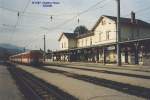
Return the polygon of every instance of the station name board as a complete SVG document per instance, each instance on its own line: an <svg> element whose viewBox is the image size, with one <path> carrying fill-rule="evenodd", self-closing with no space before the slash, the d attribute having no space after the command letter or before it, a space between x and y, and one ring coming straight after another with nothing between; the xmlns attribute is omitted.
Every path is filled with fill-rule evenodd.
<svg viewBox="0 0 150 100"><path fill-rule="evenodd" d="M34 5L38 5L42 7L54 7L52 6L56 5L60 4L60 2L53 0L32 0L32 4Z"/></svg>

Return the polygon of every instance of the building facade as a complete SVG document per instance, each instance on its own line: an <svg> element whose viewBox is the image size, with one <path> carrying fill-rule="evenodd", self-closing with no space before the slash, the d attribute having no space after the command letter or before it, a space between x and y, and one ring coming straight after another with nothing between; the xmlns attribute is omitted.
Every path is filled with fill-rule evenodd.
<svg viewBox="0 0 150 100"><path fill-rule="evenodd" d="M53 51L52 53L52 57L53 61L74 61L72 62L79 61L86 62L107 63L116 63L117 56L116 52L117 32L116 23L117 19L116 17L103 15L100 18L91 30L91 31L85 34L79 35L72 33L61 33L59 40L60 50L58 51ZM121 55L121 60L123 64L138 64L149 65L150 59L150 45L149 47L150 39L150 24L141 20L135 19L135 16L133 12L131 18L120 18L120 22L121 28L120 37Z"/></svg>

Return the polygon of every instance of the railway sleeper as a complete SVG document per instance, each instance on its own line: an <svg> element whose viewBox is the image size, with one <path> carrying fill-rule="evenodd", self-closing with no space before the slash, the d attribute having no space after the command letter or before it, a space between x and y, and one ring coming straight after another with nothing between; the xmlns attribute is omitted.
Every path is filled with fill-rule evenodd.
<svg viewBox="0 0 150 100"><path fill-rule="evenodd" d="M18 84L19 84L19 88L21 88L21 90L25 96L26 98L27 96L27 100L78 100L78 99L71 95L50 84L40 79L25 71L19 68L15 67L13 67L9 68L9 69L13 76L15 76L15 79Z"/></svg>

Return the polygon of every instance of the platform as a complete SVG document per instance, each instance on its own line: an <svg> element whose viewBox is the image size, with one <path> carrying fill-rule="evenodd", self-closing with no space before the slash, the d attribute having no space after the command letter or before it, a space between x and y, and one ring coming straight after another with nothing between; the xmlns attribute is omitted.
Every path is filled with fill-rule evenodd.
<svg viewBox="0 0 150 100"><path fill-rule="evenodd" d="M74 96L80 100L112 100L112 97L115 100L143 100L145 99L141 98L131 95L120 92L112 89L101 86L100 86L83 81L68 77L65 76L61 74L57 73L51 73L46 71L40 70L36 68L26 66L18 65L18 67L30 73L31 73L37 77L42 79L46 81L47 82L52 83L50 84L54 85L64 91Z"/></svg>
<svg viewBox="0 0 150 100"><path fill-rule="evenodd" d="M0 100L25 100L23 96L19 90L15 82L11 76L8 70L7 71L7 67L3 65L0 65Z"/></svg>

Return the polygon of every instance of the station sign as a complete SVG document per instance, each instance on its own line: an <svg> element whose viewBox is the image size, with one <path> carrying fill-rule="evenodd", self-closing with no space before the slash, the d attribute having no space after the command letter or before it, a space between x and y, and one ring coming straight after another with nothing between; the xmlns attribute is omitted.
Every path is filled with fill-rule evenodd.
<svg viewBox="0 0 150 100"><path fill-rule="evenodd" d="M61 3L55 0L32 0L32 5L38 5L42 7L54 7L52 6L57 5Z"/></svg>
<svg viewBox="0 0 150 100"><path fill-rule="evenodd" d="M110 46L105 49L109 50L115 50L117 48L114 46Z"/></svg>

